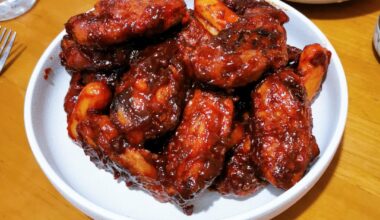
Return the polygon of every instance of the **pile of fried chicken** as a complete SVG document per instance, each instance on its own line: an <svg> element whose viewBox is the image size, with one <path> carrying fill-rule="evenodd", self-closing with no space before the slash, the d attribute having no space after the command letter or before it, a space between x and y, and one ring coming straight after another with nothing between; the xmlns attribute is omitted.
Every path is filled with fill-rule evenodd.
<svg viewBox="0 0 380 220"><path fill-rule="evenodd" d="M269 183L281 189L289 189L303 177L309 166L320 153L312 131L311 104L321 88L330 61L331 53L318 44L307 45L303 50L288 45L284 24L290 19L283 11L262 0L194 0L194 10L187 9L184 0L98 0L93 10L70 18L65 26L67 34L62 40L61 62L72 76L64 106L68 119L68 132L70 137L83 148L85 152L98 167L110 172L120 181L125 181L129 187L137 187L144 190L162 202L171 202L182 208L185 213L191 215L196 198L207 189L215 190L223 195L250 196Z"/></svg>

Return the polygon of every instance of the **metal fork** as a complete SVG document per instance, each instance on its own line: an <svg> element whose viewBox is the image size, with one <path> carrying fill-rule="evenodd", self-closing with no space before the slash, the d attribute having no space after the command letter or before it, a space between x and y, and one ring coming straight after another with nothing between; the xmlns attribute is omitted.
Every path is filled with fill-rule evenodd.
<svg viewBox="0 0 380 220"><path fill-rule="evenodd" d="M8 31L7 28L3 27L0 26L0 73L1 73L7 59L9 55L15 39L16 37L16 32L13 31L9 29Z"/></svg>

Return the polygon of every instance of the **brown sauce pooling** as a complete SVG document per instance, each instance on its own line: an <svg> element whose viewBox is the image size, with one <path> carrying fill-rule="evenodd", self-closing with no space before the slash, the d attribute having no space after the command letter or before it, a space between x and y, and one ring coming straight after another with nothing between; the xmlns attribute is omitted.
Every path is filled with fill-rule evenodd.
<svg viewBox="0 0 380 220"><path fill-rule="evenodd" d="M43 78L46 80L48 80L50 73L51 75L53 71L52 68L48 67L50 68L46 68L45 67L44 72Z"/></svg>

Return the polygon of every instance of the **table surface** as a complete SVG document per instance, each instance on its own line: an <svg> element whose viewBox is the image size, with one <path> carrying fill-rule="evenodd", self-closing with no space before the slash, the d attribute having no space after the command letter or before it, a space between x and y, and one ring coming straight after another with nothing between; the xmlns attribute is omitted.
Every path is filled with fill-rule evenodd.
<svg viewBox="0 0 380 220"><path fill-rule="evenodd" d="M376 20L380 13L380 0L353 0L342 4L322 5L311 5L291 4L308 17L325 33L337 51L345 69L349 91L349 107L346 129L338 151L330 166L316 185L296 204L280 215L277 219L343 218L364 219L380 219L380 138L380 97L376 95L380 85L380 59L376 57L372 45L372 36ZM39 0L33 9L24 16L0 24L17 31L17 38L12 53L4 71L0 77L0 103L3 103L0 109L0 185L0 218L5 219L84 219L88 218L63 198L50 183L39 167L31 152L24 129L23 106L26 89L33 69L44 50L57 34L63 29L63 25L70 16L87 10L93 6L95 0L63 0L57 1Z"/></svg>

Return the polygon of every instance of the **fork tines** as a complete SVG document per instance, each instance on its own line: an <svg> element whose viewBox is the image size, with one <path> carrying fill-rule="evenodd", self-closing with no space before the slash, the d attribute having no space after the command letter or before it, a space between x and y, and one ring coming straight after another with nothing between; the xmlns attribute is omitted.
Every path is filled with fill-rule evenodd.
<svg viewBox="0 0 380 220"><path fill-rule="evenodd" d="M0 26L0 74L2 70L9 55L17 33L9 29L8 31L7 28L3 27Z"/></svg>

